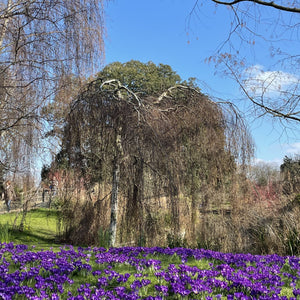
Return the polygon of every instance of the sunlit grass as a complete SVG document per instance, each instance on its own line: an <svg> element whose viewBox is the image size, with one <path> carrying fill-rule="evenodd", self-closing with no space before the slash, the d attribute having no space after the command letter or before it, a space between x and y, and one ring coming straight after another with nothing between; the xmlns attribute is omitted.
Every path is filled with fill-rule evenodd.
<svg viewBox="0 0 300 300"><path fill-rule="evenodd" d="M6 243L10 242L11 238L10 230L10 226L6 223L7 224L0 224L0 242L2 243Z"/></svg>
<svg viewBox="0 0 300 300"><path fill-rule="evenodd" d="M31 210L27 213L23 230L21 232L18 228L22 219L22 213L13 212L0 215L0 224L7 227L10 240L8 241L19 244L35 245L39 249L53 247L59 247L55 242L57 234L57 211L52 209L39 208Z"/></svg>

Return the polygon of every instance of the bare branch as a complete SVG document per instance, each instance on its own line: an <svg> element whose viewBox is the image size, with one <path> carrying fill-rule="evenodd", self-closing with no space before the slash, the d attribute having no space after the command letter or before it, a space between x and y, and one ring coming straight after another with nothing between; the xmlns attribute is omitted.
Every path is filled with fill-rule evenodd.
<svg viewBox="0 0 300 300"><path fill-rule="evenodd" d="M297 54L293 53L298 46L297 30L300 26L296 15L300 12L299 1L289 1L247 0L211 0L210 3L220 4L220 6L226 6L230 7L231 21L228 37L219 45L215 53L210 56L207 61L214 62L217 68L224 63L225 67L224 74L231 74L245 97L246 101L250 100L253 105L263 112L259 117L269 115L275 117L281 122L287 121L300 122L299 109L299 77L297 74L299 63ZM256 65L252 65L256 58L257 45L262 42L262 46L270 49L270 62L266 61L265 65L261 66L255 71ZM269 7L274 13L266 17L264 8ZM250 50L253 55L254 60L251 61L250 52L244 53L245 49ZM286 43L290 44L290 50L283 50ZM195 9L200 2L197 0L195 5L191 13L195 13ZM253 78L250 77L251 67L253 70ZM269 30L260 30L266 26ZM284 80L284 75L291 80ZM201 0L202 7L206 2ZM268 68L272 70L263 71ZM277 9L277 14L273 11ZM241 44L236 44L238 40ZM238 5L243 3L246 5Z"/></svg>
<svg viewBox="0 0 300 300"><path fill-rule="evenodd" d="M300 8L296 7L283 6L278 4L273 1L268 2L270 1L252 0L236 0L229 2L225 1L213 0L212 1L218 4L232 6L241 2L251 2L256 3L260 5L271 7L280 10L295 13L300 13Z"/></svg>
<svg viewBox="0 0 300 300"><path fill-rule="evenodd" d="M116 79L112 79L110 80L105 81L101 84L100 89L101 89L106 85L113 85L115 88L117 84L117 88L119 92L120 90L123 89L130 95L133 96L136 101L139 107L140 105L141 107L141 102L138 96L132 91L126 87L127 86L122 85L120 81ZM121 98L119 99L123 99L122 95L120 94L117 95Z"/></svg>
<svg viewBox="0 0 300 300"><path fill-rule="evenodd" d="M174 86L173 86L169 88L164 92L160 95L154 103L156 104L163 100L163 98L172 98L172 92L175 90L186 90L191 89L199 93L196 89L193 89L187 86L181 85L176 85Z"/></svg>
<svg viewBox="0 0 300 300"><path fill-rule="evenodd" d="M262 109L267 113L272 115L272 116L295 121L300 122L300 118L296 116L299 113L295 112L289 113L285 113L279 110L271 108L272 107L266 106L262 101L261 103L257 101L249 94L244 85L240 80L239 76L234 71L233 69L227 62L223 61L223 62L230 71L236 81L247 98L254 104Z"/></svg>

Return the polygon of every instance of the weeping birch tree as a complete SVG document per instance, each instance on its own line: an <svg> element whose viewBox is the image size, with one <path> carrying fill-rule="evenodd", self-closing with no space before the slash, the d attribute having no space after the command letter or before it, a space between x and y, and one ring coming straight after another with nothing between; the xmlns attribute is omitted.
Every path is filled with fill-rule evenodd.
<svg viewBox="0 0 300 300"><path fill-rule="evenodd" d="M99 67L104 50L103 45L104 22L102 1L93 1L77 0L73 1L63 0L45 1L35 0L31 1L8 0L0 2L0 79L0 116L1 150L0 160L3 167L8 170L20 171L20 165L14 165L11 149L17 147L18 142L28 149L19 153L22 165L26 161L31 161L24 156L32 155L42 144L40 138L44 130L49 130L50 125L44 122L48 117L43 112L43 107L49 104L68 88L68 83L65 79L72 75L78 78L83 78L90 75L94 69ZM28 138L29 134L35 138Z"/></svg>
<svg viewBox="0 0 300 300"><path fill-rule="evenodd" d="M208 188L219 189L235 174L238 164L246 164L252 155L252 143L246 128L239 118L230 108L226 108L226 103L217 103L212 101L190 82L182 82L179 76L167 65L144 64L136 61L132 61L123 64L114 63L104 68L97 78L86 86L72 103L71 110L66 121L61 156L65 157L69 169L75 170L89 184L101 182L111 194L110 245L114 246L117 238L116 233L122 231L119 235L118 241L126 236L130 239L151 239L156 233L155 217L158 207L154 205L155 199L165 199L170 220L170 230L175 234L180 233L180 197L184 196L191 200L191 221L195 225L197 212L200 203L205 202L204 191ZM87 240L91 228L84 228L85 236L79 237ZM140 77L125 76L130 71L138 73ZM122 198L122 216L118 216L119 203ZM195 233L193 228L190 228L191 234ZM116 73L121 74L117 78ZM78 232L74 235L79 236Z"/></svg>

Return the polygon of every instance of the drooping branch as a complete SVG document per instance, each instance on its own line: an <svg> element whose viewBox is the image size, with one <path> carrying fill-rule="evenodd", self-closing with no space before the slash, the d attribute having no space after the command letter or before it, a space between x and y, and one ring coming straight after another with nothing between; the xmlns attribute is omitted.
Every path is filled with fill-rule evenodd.
<svg viewBox="0 0 300 300"><path fill-rule="evenodd" d="M227 1L211 0L214 2L218 4L225 5L233 6L234 5L243 2L251 2L256 3L260 5L266 6L274 8L278 10L295 13L300 13L300 9L299 7L295 7L283 6L278 4L273 1L252 0L236 0L228 2Z"/></svg>
<svg viewBox="0 0 300 300"><path fill-rule="evenodd" d="M23 168L22 151L28 153L32 150L32 156L36 155L37 150L47 147L45 142L39 142L43 136L59 138L59 133L62 129L61 116L66 115L69 107L65 109L66 105L81 86L84 78L88 78L94 70L103 64L100 59L104 52L103 42L104 22L102 0L46 1L20 0L7 0L0 3L0 121L0 133L1 141L0 152L1 160L9 166L19 165L20 169ZM33 144L30 130L34 130L34 144ZM52 136L46 133L52 131ZM11 149L16 149L13 155ZM54 143L59 143L58 139Z"/></svg>

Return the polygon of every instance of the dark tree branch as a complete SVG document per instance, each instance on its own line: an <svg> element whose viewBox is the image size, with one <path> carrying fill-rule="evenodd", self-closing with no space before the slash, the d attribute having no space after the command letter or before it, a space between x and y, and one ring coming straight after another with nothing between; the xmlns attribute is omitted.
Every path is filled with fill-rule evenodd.
<svg viewBox="0 0 300 300"><path fill-rule="evenodd" d="M300 118L297 116L298 112L289 113L285 113L279 110L271 108L272 107L267 106L262 103L256 101L248 92L245 87L240 80L239 77L230 66L229 64L224 61L224 63L231 73L243 92L248 99L255 105L259 107L265 111L267 113L272 115L272 116L281 118L295 121L300 122Z"/></svg>
<svg viewBox="0 0 300 300"><path fill-rule="evenodd" d="M300 13L300 8L296 7L283 6L275 3L274 1L270 1L254 0L236 0L228 2L227 1L211 0L214 2L218 4L225 5L229 5L231 6L237 4L241 2L251 2L256 3L260 5L267 6L280 10L295 13Z"/></svg>

